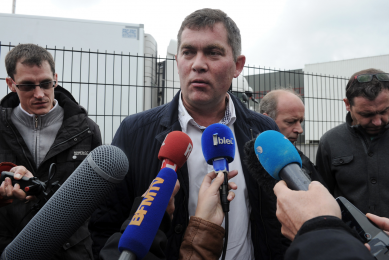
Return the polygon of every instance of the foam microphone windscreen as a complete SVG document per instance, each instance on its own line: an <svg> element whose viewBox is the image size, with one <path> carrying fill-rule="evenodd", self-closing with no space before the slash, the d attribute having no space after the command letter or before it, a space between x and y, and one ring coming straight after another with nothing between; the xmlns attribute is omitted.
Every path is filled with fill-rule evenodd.
<svg viewBox="0 0 389 260"><path fill-rule="evenodd" d="M177 164L178 168L182 167L188 158L193 148L193 144L191 138L186 134L180 131L173 131L168 134L165 138L164 142L163 142L158 155L158 159L161 160L168 159Z"/></svg>
<svg viewBox="0 0 389 260"><path fill-rule="evenodd" d="M214 159L219 158L223 158L227 159L228 163L230 163L234 160L235 154L235 139L233 134L231 130L228 126L218 123L209 126L205 129L202 135L201 140L202 149L204 157L208 164L212 165Z"/></svg>
<svg viewBox="0 0 389 260"><path fill-rule="evenodd" d="M254 145L255 152L260 162L265 169L271 176L277 180L281 180L279 176L279 172L287 165L292 163L296 163L302 166L301 158L295 147L293 145L286 137L279 132L273 130L269 130L260 134L257 138Z"/></svg>
<svg viewBox="0 0 389 260"><path fill-rule="evenodd" d="M100 203L104 201L109 193L120 181L124 179L129 167L128 160L125 154L118 147L107 145L103 145L98 147L92 151L61 186L50 199L17 236L6 248L3 252L2 259L6 260L27 259L50 259L82 224L87 220Z"/></svg>
<svg viewBox="0 0 389 260"><path fill-rule="evenodd" d="M127 250L133 253L137 256L137 259L143 259L149 250L151 245L158 230L162 219L175 186L177 178L176 172L170 168L162 168L157 176L153 181L149 189L129 224L120 239L119 244L119 251Z"/></svg>

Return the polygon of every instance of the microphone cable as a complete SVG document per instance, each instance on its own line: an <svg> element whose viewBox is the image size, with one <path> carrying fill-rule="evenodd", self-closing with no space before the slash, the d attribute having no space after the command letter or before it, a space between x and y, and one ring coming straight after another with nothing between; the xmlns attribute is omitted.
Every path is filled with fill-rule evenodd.
<svg viewBox="0 0 389 260"><path fill-rule="evenodd" d="M225 234L223 250L222 256L222 260L224 260L225 259L228 242L229 224L229 202L227 198L228 194L228 173L227 171L223 171L224 176L224 180L222 185L220 188L220 196L222 208L225 216Z"/></svg>

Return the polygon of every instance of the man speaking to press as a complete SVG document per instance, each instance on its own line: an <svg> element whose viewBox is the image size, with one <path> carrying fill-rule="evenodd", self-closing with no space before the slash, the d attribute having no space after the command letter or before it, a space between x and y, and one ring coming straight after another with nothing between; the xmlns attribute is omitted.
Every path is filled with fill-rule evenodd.
<svg viewBox="0 0 389 260"><path fill-rule="evenodd" d="M168 234L168 244L166 252L168 259L178 259L182 239L189 222L189 217L195 215L199 190L205 174L213 170L204 159L201 147L201 138L203 130L211 124L220 123L229 127L234 135L236 151L234 161L228 166L232 170L237 170L239 174L233 180L239 187L234 201L230 206L229 218L230 236L226 259L282 259L286 248L282 243L283 238L280 232L280 226L275 215L275 199L263 191L241 162L244 158L244 144L265 130L279 130L273 119L247 109L241 101L227 92L231 85L232 79L238 77L245 63L245 57L241 53L241 38L239 29L233 20L220 10L202 9L192 13L185 18L178 33L178 47L176 59L181 89L170 103L126 118L121 124L112 143L123 150L131 162L129 171L124 182L92 216L89 227L94 243L94 253L96 257L110 235L119 231L121 223L128 217L134 199L143 194L160 169L161 164L156 157L166 134L176 130L181 131L189 135L193 142L193 150L189 159L177 173L181 187L175 198L175 209L172 226Z"/></svg>

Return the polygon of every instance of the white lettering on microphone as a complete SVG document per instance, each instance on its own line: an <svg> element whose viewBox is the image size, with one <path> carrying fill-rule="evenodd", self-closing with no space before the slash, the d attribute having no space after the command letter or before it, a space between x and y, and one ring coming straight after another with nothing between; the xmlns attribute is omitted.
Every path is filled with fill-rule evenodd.
<svg viewBox="0 0 389 260"><path fill-rule="evenodd" d="M233 142L233 138L229 139L227 139L224 137L222 138L218 137L218 144L226 144L230 145L231 144L232 146Z"/></svg>
<svg viewBox="0 0 389 260"><path fill-rule="evenodd" d="M189 143L187 148L184 154L184 155L186 158L187 160L190 155L193 148L192 144L190 143Z"/></svg>

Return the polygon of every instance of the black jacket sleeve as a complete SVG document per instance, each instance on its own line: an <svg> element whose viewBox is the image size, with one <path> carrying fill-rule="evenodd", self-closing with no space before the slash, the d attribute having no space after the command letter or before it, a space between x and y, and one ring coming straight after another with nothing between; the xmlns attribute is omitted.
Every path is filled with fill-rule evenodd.
<svg viewBox="0 0 389 260"><path fill-rule="evenodd" d="M286 251L285 260L339 260L374 260L375 258L371 255L369 251L359 239L357 235L345 224L338 218L331 216L323 216L314 218L304 223L288 250Z"/></svg>
<svg viewBox="0 0 389 260"><path fill-rule="evenodd" d="M120 232L116 232L109 238L104 246L100 252L99 259L104 260L115 260L119 259L121 253L119 252L118 247L119 242L122 234L128 225L136 211L143 199L142 197L137 197L134 201L129 218L123 223ZM162 260L167 259L164 252L166 248L167 244L167 238L166 234L170 228L171 222L169 215L165 212L164 216L162 220L159 228L148 253L143 260Z"/></svg>

